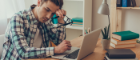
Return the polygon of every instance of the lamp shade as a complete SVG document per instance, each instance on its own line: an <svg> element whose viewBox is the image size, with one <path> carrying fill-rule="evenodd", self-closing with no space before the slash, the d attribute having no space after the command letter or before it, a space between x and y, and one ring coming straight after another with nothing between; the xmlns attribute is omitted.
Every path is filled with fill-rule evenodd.
<svg viewBox="0 0 140 60"><path fill-rule="evenodd" d="M109 8L107 2L107 0L103 0L103 1L98 10L99 15L100 14L109 15Z"/></svg>

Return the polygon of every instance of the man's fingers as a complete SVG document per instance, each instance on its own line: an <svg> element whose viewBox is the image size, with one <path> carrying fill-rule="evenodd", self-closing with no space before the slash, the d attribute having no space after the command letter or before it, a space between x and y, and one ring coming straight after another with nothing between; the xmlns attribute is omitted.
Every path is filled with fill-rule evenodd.
<svg viewBox="0 0 140 60"><path fill-rule="evenodd" d="M65 10L61 10L64 16L65 14L66 16L66 11Z"/></svg>
<svg viewBox="0 0 140 60"><path fill-rule="evenodd" d="M72 48L67 46L66 49L69 50Z"/></svg>
<svg viewBox="0 0 140 60"><path fill-rule="evenodd" d="M63 19L65 17L66 13L66 11L65 10L61 10L63 14Z"/></svg>
<svg viewBox="0 0 140 60"><path fill-rule="evenodd" d="M70 44L66 44L66 47L72 47L72 45Z"/></svg>
<svg viewBox="0 0 140 60"><path fill-rule="evenodd" d="M70 44L70 41L65 40L66 43L69 44Z"/></svg>
<svg viewBox="0 0 140 60"><path fill-rule="evenodd" d="M70 43L70 41L64 40L62 41L66 44Z"/></svg>
<svg viewBox="0 0 140 60"><path fill-rule="evenodd" d="M69 47L71 47L72 46L70 42L71 41L64 40L64 43Z"/></svg>
<svg viewBox="0 0 140 60"><path fill-rule="evenodd" d="M59 10L60 16L62 18L63 18L63 14L61 10Z"/></svg>
<svg viewBox="0 0 140 60"><path fill-rule="evenodd" d="M59 11L58 9L57 14L58 16L62 18L63 14L60 9Z"/></svg>
<svg viewBox="0 0 140 60"><path fill-rule="evenodd" d="M68 43L71 44L70 40Z"/></svg>
<svg viewBox="0 0 140 60"><path fill-rule="evenodd" d="M66 45L69 47L72 47L72 45L70 44Z"/></svg>
<svg viewBox="0 0 140 60"><path fill-rule="evenodd" d="M56 14L60 17L63 18L64 18L64 15L66 15L66 11L64 10L59 10L61 9L57 10Z"/></svg>

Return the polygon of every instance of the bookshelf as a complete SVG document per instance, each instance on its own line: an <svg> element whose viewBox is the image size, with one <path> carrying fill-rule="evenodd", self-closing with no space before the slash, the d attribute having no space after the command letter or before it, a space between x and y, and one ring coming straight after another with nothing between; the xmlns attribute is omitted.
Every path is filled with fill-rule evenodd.
<svg viewBox="0 0 140 60"><path fill-rule="evenodd" d="M122 24L121 20L122 22L122 16L123 18L122 13L123 13L122 10L127 9L135 10L134 9L140 10L140 7L116 7L116 0L111 0L110 13L110 18L111 22L110 20L111 27L110 25L111 29L111 33L114 32L122 31L121 30L121 22ZM111 36L112 38L112 33Z"/></svg>
<svg viewBox="0 0 140 60"><path fill-rule="evenodd" d="M117 9L140 9L140 7L117 7Z"/></svg>
<svg viewBox="0 0 140 60"><path fill-rule="evenodd" d="M78 17L83 18L83 25L81 26L72 26L70 25L66 26L66 40L71 40L75 38L81 36L79 35L84 35L84 32L85 28L90 28L91 29L92 14L92 0L63 0L64 4L62 8L62 9L66 10L67 14L68 17L72 19L73 18ZM54 24L54 26L58 26L56 25ZM65 18L64 19L65 21Z"/></svg>

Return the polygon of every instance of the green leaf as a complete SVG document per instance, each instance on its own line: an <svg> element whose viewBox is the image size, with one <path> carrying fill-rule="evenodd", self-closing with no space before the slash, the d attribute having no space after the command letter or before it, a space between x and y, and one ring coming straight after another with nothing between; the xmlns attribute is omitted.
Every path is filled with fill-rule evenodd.
<svg viewBox="0 0 140 60"><path fill-rule="evenodd" d="M102 29L101 31L104 39L105 34L104 33Z"/></svg>
<svg viewBox="0 0 140 60"><path fill-rule="evenodd" d="M108 35L109 35L110 24L109 23L107 33L107 37L110 38Z"/></svg>
<svg viewBox="0 0 140 60"><path fill-rule="evenodd" d="M105 37L108 37L106 36L107 34L107 27L104 28L105 32Z"/></svg>

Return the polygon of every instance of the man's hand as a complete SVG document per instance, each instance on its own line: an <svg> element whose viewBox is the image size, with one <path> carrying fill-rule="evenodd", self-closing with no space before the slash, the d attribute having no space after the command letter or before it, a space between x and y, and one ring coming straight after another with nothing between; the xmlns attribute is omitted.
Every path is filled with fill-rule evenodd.
<svg viewBox="0 0 140 60"><path fill-rule="evenodd" d="M60 9L56 11L56 16L59 16L58 21L58 23L60 23L64 24L65 23L63 19L64 19L65 16L63 15L66 15L66 11L61 9L60 11Z"/></svg>
<svg viewBox="0 0 140 60"><path fill-rule="evenodd" d="M70 41L63 40L65 41L62 41L59 45L55 47L54 52L55 54L59 54L65 52L67 50L71 50L71 45Z"/></svg>

